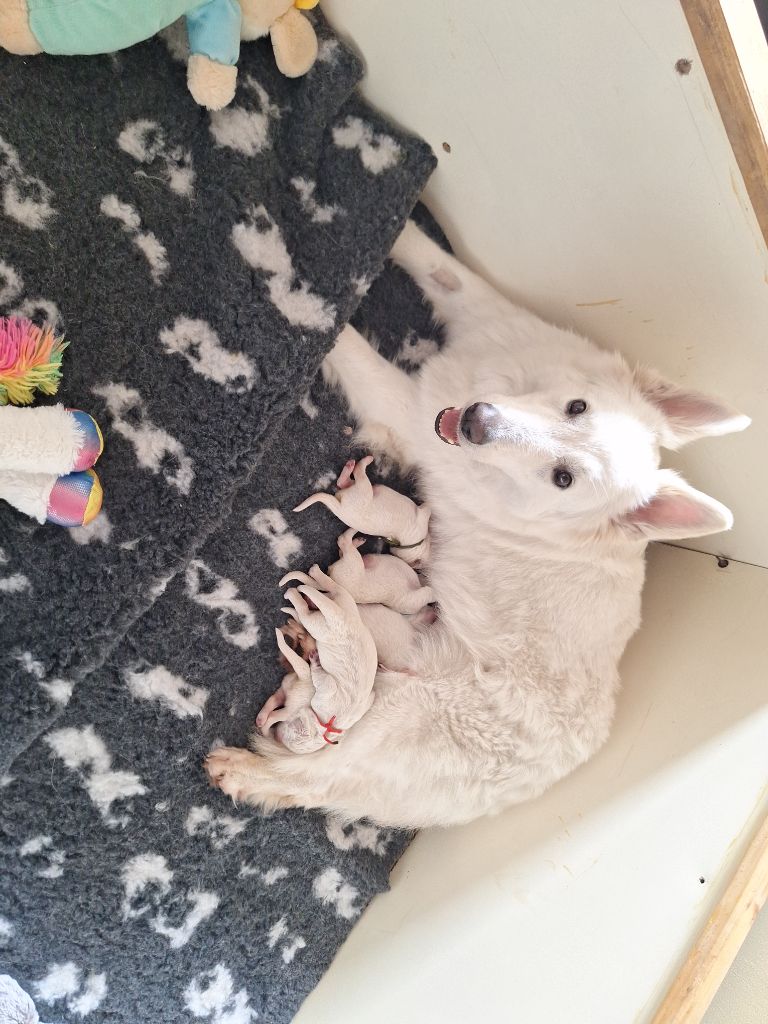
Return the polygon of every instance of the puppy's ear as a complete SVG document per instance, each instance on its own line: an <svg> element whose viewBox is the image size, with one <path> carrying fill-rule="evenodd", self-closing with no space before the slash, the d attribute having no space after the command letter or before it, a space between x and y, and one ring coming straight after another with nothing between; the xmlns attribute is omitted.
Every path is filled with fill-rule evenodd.
<svg viewBox="0 0 768 1024"><path fill-rule="evenodd" d="M733 524L733 516L729 509L714 499L693 488L674 472L670 470L659 470L657 475L659 484L655 494L644 504L621 517L617 525L630 536L651 541L661 541L688 538L716 533L730 529Z"/></svg>
<svg viewBox="0 0 768 1024"><path fill-rule="evenodd" d="M668 381L651 368L637 367L634 373L635 383L645 398L661 412L664 420L660 441L663 446L670 449L676 449L700 437L721 435L742 430L748 426L752 420L716 398L694 390L683 389Z"/></svg>

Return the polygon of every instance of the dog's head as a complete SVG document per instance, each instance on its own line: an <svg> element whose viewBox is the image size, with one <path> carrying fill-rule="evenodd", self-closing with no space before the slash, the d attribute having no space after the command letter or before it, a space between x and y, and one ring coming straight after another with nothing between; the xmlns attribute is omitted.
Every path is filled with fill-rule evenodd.
<svg viewBox="0 0 768 1024"><path fill-rule="evenodd" d="M620 355L591 350L575 364L537 368L534 377L513 383L522 393L489 393L472 396L463 406L439 410L435 423L437 434L445 442L459 447L471 463L473 476L497 508L506 503L511 519L541 523L548 531L560 525L586 534L607 532L618 538L657 540L699 536L730 529L733 516L725 506L691 487L674 471L659 468L659 448L676 449L697 438L743 430L751 421L715 398L676 386L645 367L632 370Z"/></svg>

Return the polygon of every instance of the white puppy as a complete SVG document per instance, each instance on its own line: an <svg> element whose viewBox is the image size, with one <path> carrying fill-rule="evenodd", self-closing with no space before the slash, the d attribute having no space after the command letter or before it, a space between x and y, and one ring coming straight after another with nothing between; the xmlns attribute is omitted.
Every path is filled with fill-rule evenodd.
<svg viewBox="0 0 768 1024"><path fill-rule="evenodd" d="M276 738L293 753L304 753L337 743L342 734L363 716L373 701L373 686L378 662L375 644L370 632L363 623L354 600L345 589L320 570L318 566L313 566L308 573L290 572L280 582L281 587L290 581L298 581L300 586L286 591L286 597L293 607L285 610L297 620L316 643L308 664L288 646L282 633L276 630L278 647L294 671L284 679L278 691L267 701L257 717L256 724L262 736L267 736L272 726L277 725Z"/></svg>
<svg viewBox="0 0 768 1024"><path fill-rule="evenodd" d="M328 575L349 592L358 605L382 604L395 611L405 614L414 614L434 600L430 586L424 586L413 568L402 560L392 555L372 554L361 555L358 548L365 542L364 538L355 538L355 528L351 528L338 538L338 548L342 557L328 568Z"/></svg>
<svg viewBox="0 0 768 1024"><path fill-rule="evenodd" d="M362 604L357 607L361 618L373 637L377 652L380 670L388 670L394 672L414 673L414 653L417 649L418 638L423 631L423 627L433 624L437 617L435 611L428 605L415 615L403 615L382 604Z"/></svg>
<svg viewBox="0 0 768 1024"><path fill-rule="evenodd" d="M411 564L428 557L429 550L428 529L431 509L426 505L416 505L412 500L384 485L373 485L367 476L367 468L374 460L370 455L358 461L349 460L338 477L336 497L324 492L315 493L292 510L299 513L317 502L324 504L344 523L358 532L385 538L395 555Z"/></svg>
<svg viewBox="0 0 768 1024"><path fill-rule="evenodd" d="M411 377L379 356L353 328L345 327L325 364L329 376L341 385L367 445L381 441L416 474L431 508L429 580L440 609L439 622L418 636L409 655L416 675L377 675L374 704L346 740L343 760L316 753L299 758L263 739L250 751L222 747L209 757L209 775L228 795L262 806L322 807L352 819L365 816L383 824L407 827L460 823L537 795L591 756L607 738L613 714L621 653L639 623L646 543L715 533L730 528L733 518L727 508L660 466L660 449L745 428L750 421L714 398L675 385L515 306L409 224L393 249L393 258L414 276L446 327L446 345Z"/></svg>
<svg viewBox="0 0 768 1024"><path fill-rule="evenodd" d="M282 632L276 629L276 638L279 649L293 670L284 677L278 690L265 702L256 719L256 726L262 736L268 736L272 728L276 727L275 736L285 747L295 753L307 753L321 748L325 744L324 732L317 714L312 707L312 702L315 697L315 688L312 678L310 664L289 647Z"/></svg>

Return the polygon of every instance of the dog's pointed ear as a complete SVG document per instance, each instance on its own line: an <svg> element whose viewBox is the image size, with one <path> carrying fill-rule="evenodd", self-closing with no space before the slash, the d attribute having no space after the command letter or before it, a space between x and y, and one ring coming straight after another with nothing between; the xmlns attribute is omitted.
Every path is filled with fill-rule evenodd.
<svg viewBox="0 0 768 1024"><path fill-rule="evenodd" d="M720 400L701 392L681 388L665 379L654 370L640 366L635 369L635 382L644 397L663 414L664 424L661 434L661 444L668 449L676 449L689 442L705 436L715 436L743 430L750 424L751 420Z"/></svg>
<svg viewBox="0 0 768 1024"><path fill-rule="evenodd" d="M655 493L647 502L621 517L618 522L619 527L631 536L650 541L664 541L702 536L728 530L733 526L733 516L729 509L711 497L693 488L672 470L658 470L659 485Z"/></svg>

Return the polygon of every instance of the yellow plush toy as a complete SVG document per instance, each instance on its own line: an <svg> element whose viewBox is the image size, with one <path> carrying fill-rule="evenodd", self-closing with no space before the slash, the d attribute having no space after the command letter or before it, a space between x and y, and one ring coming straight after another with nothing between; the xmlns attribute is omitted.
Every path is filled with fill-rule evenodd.
<svg viewBox="0 0 768 1024"><path fill-rule="evenodd" d="M221 109L233 99L235 91L240 38L249 40L270 34L279 70L289 78L306 74L317 56L317 41L312 23L300 12L315 6L319 0L67 0L0 0L0 47L16 54L30 55L42 52L61 55L82 55L108 53L128 47L150 37L183 16L186 20L189 44L188 85L194 100L210 109Z"/></svg>

